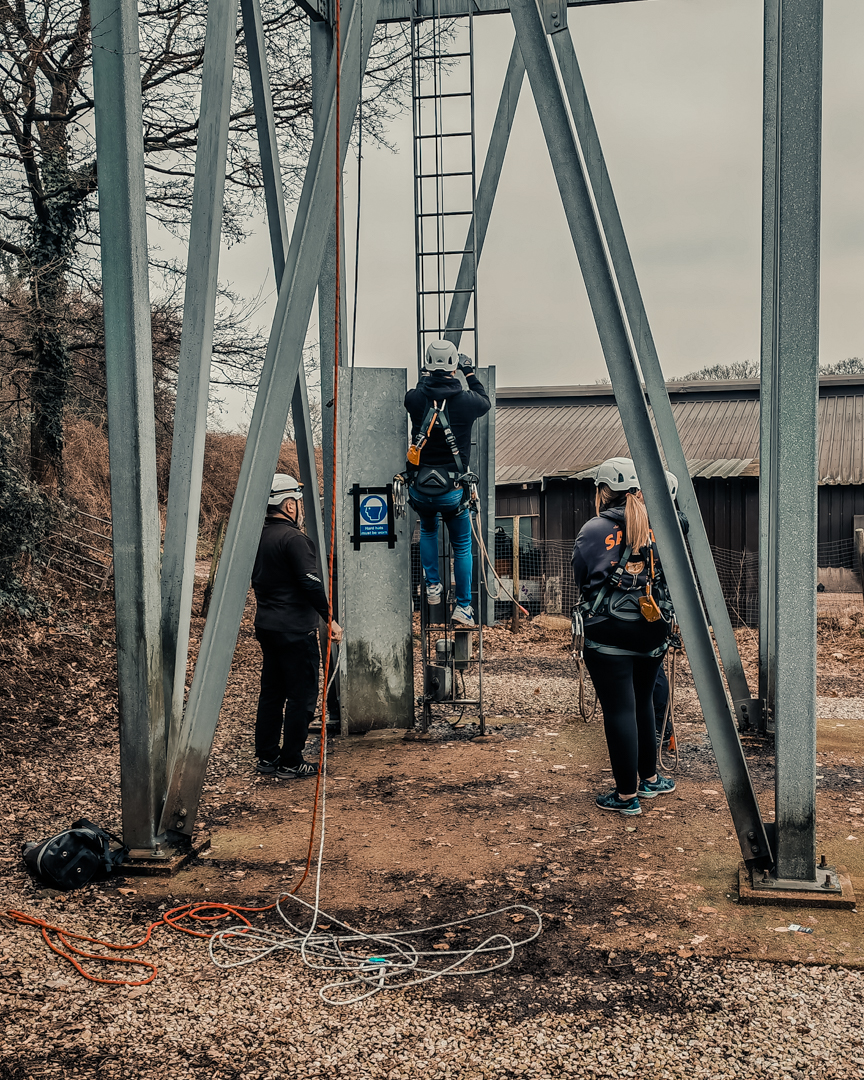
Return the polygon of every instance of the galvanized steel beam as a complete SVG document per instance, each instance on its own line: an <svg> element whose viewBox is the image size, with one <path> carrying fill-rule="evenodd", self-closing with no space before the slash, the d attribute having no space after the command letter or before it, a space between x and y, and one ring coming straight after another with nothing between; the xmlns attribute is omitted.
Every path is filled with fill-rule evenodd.
<svg viewBox="0 0 864 1080"><path fill-rule="evenodd" d="M335 376L333 365L335 350L336 232L335 213L329 226L322 266L318 282L318 332L322 425L322 449L324 501L323 520L328 546L332 531L331 516L334 454L338 462L340 452L333 439L333 407ZM327 23L311 22L310 29L313 131L324 122L326 115L326 76L333 48L333 32ZM345 315L347 299L343 200L340 216L341 227L339 276L341 298L339 328L339 348L340 366L345 367L346 320ZM341 613L339 589L332 599L336 617ZM337 431L337 442L342 436Z"/></svg>
<svg viewBox="0 0 864 1080"><path fill-rule="evenodd" d="M122 828L124 841L132 848L153 848L165 785L166 737L160 632L159 556L160 536L156 480L155 425L145 200L141 74L136 0L92 0L93 64L107 391L119 697Z"/></svg>
<svg viewBox="0 0 864 1080"><path fill-rule="evenodd" d="M183 709L197 545L217 290L237 16L237 0L213 0L208 4L198 132L173 435L171 464L162 565L162 637L165 697L169 735L168 758L172 761L178 726Z"/></svg>
<svg viewBox="0 0 864 1080"><path fill-rule="evenodd" d="M759 601L759 696L763 704L762 733L773 730L775 650L773 641L775 592L772 583L772 557L776 502L772 496L772 479L774 475L774 432L776 403L772 389L775 384L774 369L777 359L775 344L776 332L776 212L778 64L780 0L764 0L763 72L763 158L761 288L759 523L758 579Z"/></svg>
<svg viewBox="0 0 864 1080"><path fill-rule="evenodd" d="M252 89L275 281L278 289L281 283L289 241L271 93L260 5L259 0L241 0L245 40ZM327 589L327 576L323 571L327 561L315 451L309 408L308 392L303 364L301 362L292 399L291 410L300 477L308 496L304 500L305 531L316 547L322 579Z"/></svg>
<svg viewBox="0 0 864 1080"><path fill-rule="evenodd" d="M596 127L570 33L562 32L551 36L580 146L624 309L667 464L679 480L678 501L690 522L688 543L740 727L747 728L757 721L758 705L752 699L696 495L681 443L669 396Z"/></svg>
<svg viewBox="0 0 864 1080"><path fill-rule="evenodd" d="M170 775L162 827L191 832L247 594L268 493L284 432L324 253L327 232L334 212L336 160L336 56L332 58L326 82L326 120L315 134L287 257L271 332L212 601L179 738L176 764ZM361 29L360 0L347 0L343 17L343 40L341 62L341 143L338 160L342 168L360 92L361 76L368 58L377 18L377 0L366 0Z"/></svg>
<svg viewBox="0 0 864 1080"><path fill-rule="evenodd" d="M475 202L476 234L473 220L469 221L463 257L460 266L447 320L444 338L459 346L471 298L475 262L468 250L472 237L476 235L476 263L478 267L482 252L524 77L524 67L518 42L514 40L492 130Z"/></svg>
<svg viewBox="0 0 864 1080"><path fill-rule="evenodd" d="M772 859L769 843L734 722L681 529L666 484L664 466L654 434L638 368L601 225L595 213L589 179L581 159L565 97L535 0L511 0L511 13L579 262L633 457L639 461L640 478L655 533L664 557L664 568L685 639L693 673L742 853L750 865L770 865Z"/></svg>
<svg viewBox="0 0 864 1080"><path fill-rule="evenodd" d="M776 313L772 373L771 489L770 586L774 591L773 624L776 771L775 798L777 878L815 881L815 867L817 491L817 409L818 403L822 32L823 0L782 0L779 11L775 201L775 281Z"/></svg>

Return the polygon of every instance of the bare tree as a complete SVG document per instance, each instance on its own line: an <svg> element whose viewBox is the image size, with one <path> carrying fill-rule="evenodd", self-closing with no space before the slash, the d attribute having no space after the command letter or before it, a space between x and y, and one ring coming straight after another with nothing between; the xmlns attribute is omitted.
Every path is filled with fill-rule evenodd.
<svg viewBox="0 0 864 1080"><path fill-rule="evenodd" d="M98 187L94 140L89 0L0 0L0 261L4 275L0 295L13 317L4 320L3 354L12 371L19 409L25 398L31 412L31 476L43 484L62 483L63 413L70 399L74 352L93 335L99 286L96 194ZM180 238L185 235L190 215L207 0L144 0L139 10L148 212ZM263 0L264 25L287 198L296 194L311 139L311 86L307 18L299 7L274 0ZM238 28L237 74L233 95L223 230L230 244L241 240L261 186L251 93L242 34ZM403 107L410 75L408 38L399 25L380 26L364 87L364 135L383 141L388 114ZM259 345L244 330L241 315L229 304L229 315L217 334L217 354L242 366L260 355ZM157 266L169 279L183 269L166 261Z"/></svg>
<svg viewBox="0 0 864 1080"><path fill-rule="evenodd" d="M733 362L729 364L716 364L704 367L679 378L683 380L706 381L739 380L744 379L758 379L760 374L760 366L758 361L751 360Z"/></svg>

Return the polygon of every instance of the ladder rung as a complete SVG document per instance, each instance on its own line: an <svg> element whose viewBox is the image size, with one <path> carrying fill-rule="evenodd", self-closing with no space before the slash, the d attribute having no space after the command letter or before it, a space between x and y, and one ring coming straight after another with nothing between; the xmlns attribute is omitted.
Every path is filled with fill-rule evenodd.
<svg viewBox="0 0 864 1080"><path fill-rule="evenodd" d="M464 137L471 137L473 133L469 131L467 132L459 132L428 134L419 134L415 137L418 139L430 139Z"/></svg>
<svg viewBox="0 0 864 1080"><path fill-rule="evenodd" d="M442 255L456 255L473 254L473 249L446 249L440 250L434 249L430 249L419 252L420 257L429 258Z"/></svg>
<svg viewBox="0 0 864 1080"><path fill-rule="evenodd" d="M450 54L433 52L428 54L417 53L414 57L415 62L421 61L438 60L444 60L471 57L471 52L469 51Z"/></svg>
<svg viewBox="0 0 864 1080"><path fill-rule="evenodd" d="M431 333L441 334L457 328L447 326L443 327L428 326L424 326L419 335L427 335ZM473 333L475 328L471 325L462 326L461 328L462 333Z"/></svg>
<svg viewBox="0 0 864 1080"><path fill-rule="evenodd" d="M472 293L474 289L439 289L437 290L420 290L419 295L450 295L458 293Z"/></svg>
<svg viewBox="0 0 864 1080"><path fill-rule="evenodd" d="M465 211L443 211L427 212L418 214L417 217L424 218L456 216L473 216L473 210L467 210Z"/></svg>
<svg viewBox="0 0 864 1080"><path fill-rule="evenodd" d="M471 91L466 92L454 92L434 94L418 95L414 95L413 100L417 101L428 100L437 100L447 98L471 97Z"/></svg>
<svg viewBox="0 0 864 1080"><path fill-rule="evenodd" d="M471 171L467 170L468 171L448 172L442 172L422 173L416 174L416 179L439 178L469 176L473 175Z"/></svg>

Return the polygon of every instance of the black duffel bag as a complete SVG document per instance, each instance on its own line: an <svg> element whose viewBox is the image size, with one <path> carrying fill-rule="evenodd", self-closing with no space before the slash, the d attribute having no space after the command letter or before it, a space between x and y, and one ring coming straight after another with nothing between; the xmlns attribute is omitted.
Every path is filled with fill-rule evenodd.
<svg viewBox="0 0 864 1080"><path fill-rule="evenodd" d="M86 819L74 821L70 828L42 842L28 842L23 845L22 853L25 864L32 875L49 887L65 891L81 887L96 879L103 879L111 875L124 860L129 851L120 840ZM118 846L112 847L112 841Z"/></svg>

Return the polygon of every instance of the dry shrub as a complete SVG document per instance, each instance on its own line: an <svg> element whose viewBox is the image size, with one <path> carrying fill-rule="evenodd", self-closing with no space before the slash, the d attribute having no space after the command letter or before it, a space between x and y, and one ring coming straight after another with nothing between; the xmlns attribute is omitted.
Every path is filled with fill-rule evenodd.
<svg viewBox="0 0 864 1080"><path fill-rule="evenodd" d="M108 440L106 427L79 416L72 416L67 419L65 460L66 490L67 501L85 513L110 519L110 490ZM200 539L206 544L214 538L219 520L229 514L246 444L245 434L211 433L206 435L199 528ZM157 474L160 509L163 525L170 470L170 443L166 437L157 440ZM277 471L298 475L298 462L295 444L285 440L280 453ZM316 450L319 490L321 482L321 452Z"/></svg>
<svg viewBox="0 0 864 1080"><path fill-rule="evenodd" d="M106 519L111 517L108 439L106 427L79 416L73 415L66 418L66 441L64 453L65 493L67 502L88 514Z"/></svg>
<svg viewBox="0 0 864 1080"><path fill-rule="evenodd" d="M220 519L228 516L236 487L246 443L246 436L242 434L211 433L206 435L204 464L202 480L201 516L199 527L199 535L202 541L213 540ZM296 445L287 439L282 445L276 471L298 476L299 471ZM322 477L322 461L320 448L316 448L316 466L320 492Z"/></svg>

